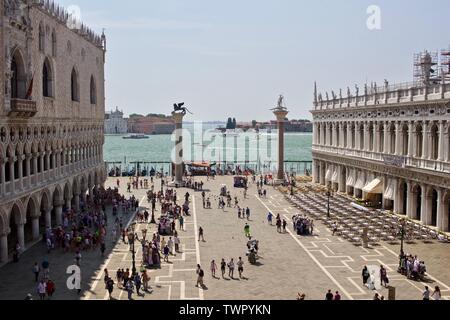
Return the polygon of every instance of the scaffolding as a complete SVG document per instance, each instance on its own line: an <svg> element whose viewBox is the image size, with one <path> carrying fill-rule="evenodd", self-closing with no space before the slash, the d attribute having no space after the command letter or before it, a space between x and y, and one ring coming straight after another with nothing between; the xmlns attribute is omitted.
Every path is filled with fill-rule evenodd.
<svg viewBox="0 0 450 320"><path fill-rule="evenodd" d="M440 72L439 68L438 57L439 57L438 52L433 52L423 51L425 52L418 53L414 55L414 82L420 83L426 85L434 84L440 82L439 74Z"/></svg>
<svg viewBox="0 0 450 320"><path fill-rule="evenodd" d="M450 78L450 45L449 48L441 50L441 67L442 77L449 78Z"/></svg>

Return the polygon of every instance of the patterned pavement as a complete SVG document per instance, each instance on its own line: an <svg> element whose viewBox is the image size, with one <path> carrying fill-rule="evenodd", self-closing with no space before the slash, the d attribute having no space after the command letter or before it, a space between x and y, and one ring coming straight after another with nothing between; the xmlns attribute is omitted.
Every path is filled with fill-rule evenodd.
<svg viewBox="0 0 450 320"><path fill-rule="evenodd" d="M204 183L212 202L212 209L203 209L200 192L188 191L193 197L191 208L192 215L185 220L185 231L179 231L182 251L175 256L170 257L170 263L163 262L160 269L149 269L153 291L142 296L133 295L135 300L165 300L169 299L202 300L230 299L243 300L295 299L298 292L305 292L308 299L323 300L327 290L339 291L344 299L371 299L375 293L362 286L360 273L363 265L378 267L381 263L387 267L390 284L396 288L397 299L419 300L424 286L440 285L444 299L450 299L450 274L446 267L450 262L448 245L436 243L431 244L419 243L406 245L406 251L417 255L426 261L431 280L427 283L414 282L396 273L398 246L385 243L371 249L357 247L338 237L332 236L330 231L319 222L316 222L314 237L302 237L293 233L290 218L296 211L279 192L270 187L266 188L268 192L267 198L258 198L255 184L251 185L248 194L248 199L244 199L242 189L230 189L232 197L237 196L241 207L251 208L250 224L252 237L260 241L260 258L257 265L250 265L245 255L247 241L244 235L245 220L238 218L236 208L217 209L217 196L222 184L232 185L232 177L219 177ZM0 269L0 299L23 299L28 292L37 297L31 269L35 260L40 263L45 256L50 257L51 275L56 284L54 299L77 299L102 300L107 299L103 278L103 271L106 267L113 276L118 268L131 268L132 260L128 245L111 238L106 247L111 251L102 259L97 251L83 253L82 264L82 292L80 296L65 287L67 276L64 271L73 261L73 255L56 252L47 255L44 244L38 243L25 253L18 264L8 264ZM222 257L228 262L232 257L236 262L239 256L244 260L244 278L240 280L236 269L234 279L212 278L209 268L211 260L215 260L218 266ZM288 222L287 234L278 233L275 226L268 225L266 217L269 210L273 213L282 215ZM195 287L196 279L195 268L199 262L205 271L205 290ZM145 196L146 190L133 190L133 194L140 200L142 209L149 206ZM125 300L127 296L126 292L116 287L112 295L114 299ZM137 231L147 227L149 236L156 231L156 225L140 224ZM202 225L206 242L198 241L196 230ZM125 193L126 178L121 178L122 193ZM381 288L378 292L388 298L387 290ZM177 193L181 198L187 190L178 189ZM115 179L109 179L106 186L115 184ZM156 218L159 214L159 204L157 204ZM159 187L158 180L155 184L156 191ZM137 256L141 256L137 245ZM137 268L140 264L138 257Z"/></svg>

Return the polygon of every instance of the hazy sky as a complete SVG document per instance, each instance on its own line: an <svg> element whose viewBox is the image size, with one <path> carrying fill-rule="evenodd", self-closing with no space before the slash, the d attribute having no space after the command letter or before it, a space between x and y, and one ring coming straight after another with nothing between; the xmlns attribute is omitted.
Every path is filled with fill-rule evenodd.
<svg viewBox="0 0 450 320"><path fill-rule="evenodd" d="M412 81L413 53L426 49L433 50L445 48L450 44L450 0L387 0L381 1L349 0L139 0L57 0L64 7L75 5L80 7L83 21L100 33L102 28L106 28L108 47L106 70L106 99L107 111L118 106L126 113L169 113L174 102L184 101L195 115L185 120L225 120L229 116L236 117L238 121L263 120L274 118L268 108L275 106L279 93L283 94L292 118L310 118L314 79L321 91L351 87L373 81L381 83L386 77L391 83ZM381 30L371 31L366 26L368 15L366 11L369 5L378 5L381 10Z"/></svg>

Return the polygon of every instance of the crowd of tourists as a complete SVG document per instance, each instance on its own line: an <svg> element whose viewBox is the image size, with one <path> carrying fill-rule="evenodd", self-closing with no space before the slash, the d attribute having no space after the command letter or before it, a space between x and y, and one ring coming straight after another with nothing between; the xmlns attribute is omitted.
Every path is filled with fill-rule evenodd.
<svg viewBox="0 0 450 320"><path fill-rule="evenodd" d="M313 235L314 229L314 220L313 220L306 216L305 215L297 214L292 217L293 227L295 232L299 235L304 235L302 236L309 235Z"/></svg>

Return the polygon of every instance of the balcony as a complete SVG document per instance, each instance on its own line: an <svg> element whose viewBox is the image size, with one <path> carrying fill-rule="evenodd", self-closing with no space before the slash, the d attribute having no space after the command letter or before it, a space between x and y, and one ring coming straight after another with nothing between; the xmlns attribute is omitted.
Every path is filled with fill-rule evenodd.
<svg viewBox="0 0 450 320"><path fill-rule="evenodd" d="M11 99L11 109L9 113L10 118L11 117L22 118L30 118L36 115L37 111L36 101L21 99L13 98L15 99Z"/></svg>

